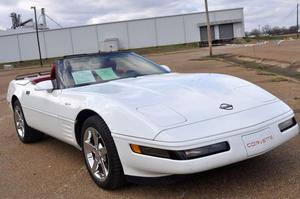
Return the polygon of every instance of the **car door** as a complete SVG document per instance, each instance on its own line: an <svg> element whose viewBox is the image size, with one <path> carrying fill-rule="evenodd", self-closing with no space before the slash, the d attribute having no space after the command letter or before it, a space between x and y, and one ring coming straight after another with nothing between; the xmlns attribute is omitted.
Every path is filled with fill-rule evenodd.
<svg viewBox="0 0 300 199"><path fill-rule="evenodd" d="M55 137L59 134L59 130L57 114L59 110L57 106L60 100L61 92L60 88L51 92L45 91L35 91L35 85L31 85L25 89L22 95L22 105L26 120L29 126L35 129Z"/></svg>

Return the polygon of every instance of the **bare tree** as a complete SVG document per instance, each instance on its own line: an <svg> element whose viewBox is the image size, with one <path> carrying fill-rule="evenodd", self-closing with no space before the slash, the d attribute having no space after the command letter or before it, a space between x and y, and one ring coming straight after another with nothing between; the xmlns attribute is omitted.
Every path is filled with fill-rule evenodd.
<svg viewBox="0 0 300 199"><path fill-rule="evenodd" d="M260 30L256 28L257 29L253 29L250 33L250 35L259 36L261 34Z"/></svg>
<svg viewBox="0 0 300 199"><path fill-rule="evenodd" d="M258 36L262 34L273 35L293 34L297 33L297 28L296 26L292 26L288 27L289 28L282 26L284 27L280 27L278 26L272 27L269 25L265 25L262 27L262 31L256 28L251 31L248 35L253 35Z"/></svg>
<svg viewBox="0 0 300 199"><path fill-rule="evenodd" d="M265 34L271 35L272 33L272 27L271 26L267 24L268 25L264 25L262 28L262 33Z"/></svg>

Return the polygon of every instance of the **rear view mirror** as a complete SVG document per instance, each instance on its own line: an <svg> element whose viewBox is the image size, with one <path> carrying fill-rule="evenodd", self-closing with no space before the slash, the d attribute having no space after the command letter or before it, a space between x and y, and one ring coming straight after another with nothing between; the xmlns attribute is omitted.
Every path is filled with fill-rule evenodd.
<svg viewBox="0 0 300 199"><path fill-rule="evenodd" d="M51 80L46 80L48 81L43 81L36 84L35 90L38 91L45 91L52 92L54 88Z"/></svg>
<svg viewBox="0 0 300 199"><path fill-rule="evenodd" d="M169 67L165 65L161 65L161 67L165 70L170 73L171 72L173 71L169 68Z"/></svg>

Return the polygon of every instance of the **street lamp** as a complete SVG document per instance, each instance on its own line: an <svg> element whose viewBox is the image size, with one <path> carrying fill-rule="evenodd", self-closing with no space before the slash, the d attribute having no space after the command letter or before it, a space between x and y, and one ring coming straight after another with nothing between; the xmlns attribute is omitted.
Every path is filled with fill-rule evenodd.
<svg viewBox="0 0 300 199"><path fill-rule="evenodd" d="M33 6L30 8L34 10L35 23L35 27L36 31L37 40L39 55L40 62L40 66L43 67L43 65L41 53L40 43L39 38L38 25L36 12L36 8L37 7Z"/></svg>

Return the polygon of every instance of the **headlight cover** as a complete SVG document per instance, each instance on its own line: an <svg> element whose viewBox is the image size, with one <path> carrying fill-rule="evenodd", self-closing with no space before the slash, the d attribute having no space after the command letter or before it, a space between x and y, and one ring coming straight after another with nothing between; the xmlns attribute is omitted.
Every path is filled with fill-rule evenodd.
<svg viewBox="0 0 300 199"><path fill-rule="evenodd" d="M290 119L283 122L278 125L279 128L281 132L283 132L291 128L297 124L296 120L294 117Z"/></svg>
<svg viewBox="0 0 300 199"><path fill-rule="evenodd" d="M162 158L177 160L189 160L193 159L200 158L216 154L228 151L230 150L230 146L228 142L222 142L220 143L214 144L197 148L188 150L178 151L173 151L155 148L136 145L134 144L130 144L130 146L133 152L138 154L152 156Z"/></svg>
<svg viewBox="0 0 300 199"><path fill-rule="evenodd" d="M225 152L230 150L230 147L228 142L221 142L216 144L210 145L203 147L198 148L184 151L185 155L187 159L193 159L208 156L213 155L219 153Z"/></svg>

